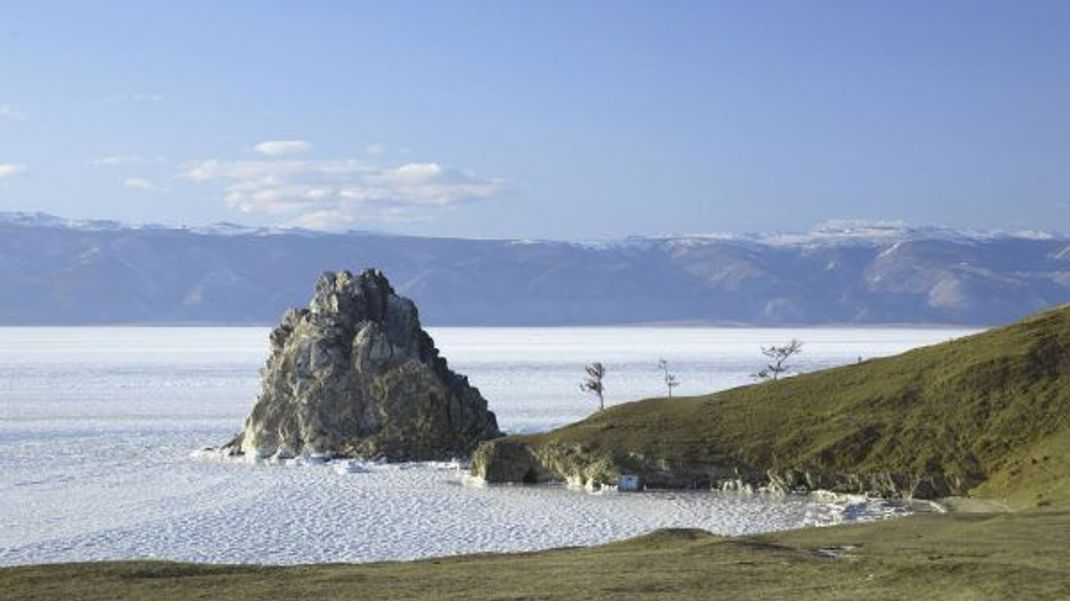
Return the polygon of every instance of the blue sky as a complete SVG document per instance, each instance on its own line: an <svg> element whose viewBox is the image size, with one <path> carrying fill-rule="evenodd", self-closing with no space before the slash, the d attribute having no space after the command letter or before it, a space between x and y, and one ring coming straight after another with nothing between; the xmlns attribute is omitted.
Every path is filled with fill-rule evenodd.
<svg viewBox="0 0 1070 601"><path fill-rule="evenodd" d="M0 26L0 210L40 210L64 216L193 225L226 220L249 224L371 229L433 235L581 238L715 231L803 230L828 219L894 220L969 228L1070 230L1070 2L843 2L5 2Z"/></svg>

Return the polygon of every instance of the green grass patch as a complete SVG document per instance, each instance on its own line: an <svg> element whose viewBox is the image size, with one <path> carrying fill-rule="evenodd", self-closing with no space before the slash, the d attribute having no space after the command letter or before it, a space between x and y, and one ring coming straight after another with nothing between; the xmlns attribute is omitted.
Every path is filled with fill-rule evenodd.
<svg viewBox="0 0 1070 601"><path fill-rule="evenodd" d="M653 484L705 486L734 474L796 473L796 484L811 478L816 486L848 482L842 488L878 486L884 476L906 480L935 477L938 485L913 491L920 497L972 493L1000 499L1019 507L1042 506L1070 498L1070 364L1070 307L1060 307L1005 327L894 356L702 396L650 399L611 407L580 422L547 433L498 439L489 448L523 444L537 451L548 478L565 472L638 473ZM483 460L495 460L485 449L477 455L477 472ZM867 476L866 482L850 484L853 476Z"/></svg>

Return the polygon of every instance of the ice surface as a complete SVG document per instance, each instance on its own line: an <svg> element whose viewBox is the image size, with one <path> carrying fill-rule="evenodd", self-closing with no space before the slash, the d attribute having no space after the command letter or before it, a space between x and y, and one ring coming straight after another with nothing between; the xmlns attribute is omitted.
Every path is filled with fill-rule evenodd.
<svg viewBox="0 0 1070 601"><path fill-rule="evenodd" d="M404 559L479 551L509 551L606 542L667 526L701 527L725 535L884 517L902 510L881 502L703 492L589 494L559 486L472 486L459 465L444 463L386 465L361 462L314 463L295 460L278 466L216 460L191 451L226 441L236 431L255 398L258 369L268 351L265 328L0 328L0 499L0 565L136 557L222 562L287 563ZM801 366L811 369L894 352L966 334L956 329L814 329L798 330L685 328L438 328L431 331L450 363L484 392L505 430L540 430L579 418L591 411L591 401L579 397L577 384L584 361L606 362L609 403L662 394L656 360L667 358L683 384L674 392L685 394L742 384L756 367L758 346L797 337L807 341Z"/></svg>

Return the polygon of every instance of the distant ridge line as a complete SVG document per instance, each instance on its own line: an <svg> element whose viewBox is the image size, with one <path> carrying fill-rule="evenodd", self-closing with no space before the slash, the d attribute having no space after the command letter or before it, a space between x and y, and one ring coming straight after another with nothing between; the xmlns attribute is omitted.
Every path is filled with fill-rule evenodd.
<svg viewBox="0 0 1070 601"><path fill-rule="evenodd" d="M361 231L341 233L246 227L227 223L201 228L134 226L103 220L68 220L43 213L0 213L0 276L5 285L0 300L0 325L90 324L275 324L286 309L303 304L306 288L322 271L376 267L386 272L400 293L416 300L427 325L600 325L677 322L765 326L814 325L940 324L983 325L1009 322L1031 312L1070 301L1070 236L1047 232L973 232L883 224L833 223L804 234L701 234L684 236L632 237L596 242L436 238Z"/></svg>

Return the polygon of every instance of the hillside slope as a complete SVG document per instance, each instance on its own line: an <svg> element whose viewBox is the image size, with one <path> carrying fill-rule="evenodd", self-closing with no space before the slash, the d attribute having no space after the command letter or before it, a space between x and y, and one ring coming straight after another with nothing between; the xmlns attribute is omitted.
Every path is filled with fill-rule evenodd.
<svg viewBox="0 0 1070 601"><path fill-rule="evenodd" d="M1070 306L1062 306L1005 327L896 356L697 397L646 400L612 407L580 422L547 433L503 438L483 445L474 458L473 472L491 481L532 481L568 479L578 483L615 483L619 473L637 474L652 487L770 486L787 490L824 489L927 498L973 494L1029 506L1070 498Z"/></svg>

